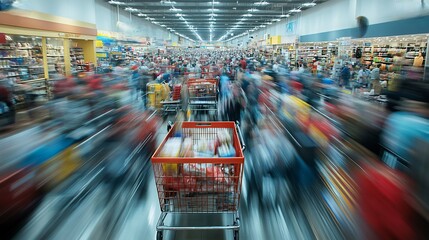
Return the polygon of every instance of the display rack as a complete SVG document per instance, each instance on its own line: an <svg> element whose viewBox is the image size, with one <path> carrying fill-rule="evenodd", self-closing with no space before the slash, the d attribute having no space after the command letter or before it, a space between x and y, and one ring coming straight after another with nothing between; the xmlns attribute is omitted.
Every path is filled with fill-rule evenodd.
<svg viewBox="0 0 429 240"><path fill-rule="evenodd" d="M54 39L48 38L47 40L46 49L47 53L46 53L48 69L48 75L50 79L53 78L57 78L59 74L60 75L63 75L65 72L65 63L64 48L63 44L64 44L63 39Z"/></svg>
<svg viewBox="0 0 429 240"><path fill-rule="evenodd" d="M75 48L70 48L70 54L72 71L75 72L84 72L85 70L85 59L83 49L79 47L73 47Z"/></svg>
<svg viewBox="0 0 429 240"><path fill-rule="evenodd" d="M43 77L43 59L41 43L41 38L8 36L7 42L3 44L0 44L0 73L13 82L35 79Z"/></svg>

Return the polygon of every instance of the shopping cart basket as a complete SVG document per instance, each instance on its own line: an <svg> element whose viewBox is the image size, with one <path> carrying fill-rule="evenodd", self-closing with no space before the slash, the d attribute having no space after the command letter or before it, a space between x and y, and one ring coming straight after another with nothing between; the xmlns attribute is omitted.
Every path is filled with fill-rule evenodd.
<svg viewBox="0 0 429 240"><path fill-rule="evenodd" d="M218 81L215 79L189 79L187 84L188 88L188 106L191 113L197 113L203 111L213 111L217 117L218 103Z"/></svg>
<svg viewBox="0 0 429 240"><path fill-rule="evenodd" d="M169 113L176 113L182 110L181 92L182 86L181 84L174 84L171 93L170 92L171 96L168 99L161 101L162 107L163 105L162 111L163 109L163 115L165 118L168 114Z"/></svg>
<svg viewBox="0 0 429 240"><path fill-rule="evenodd" d="M177 136L178 124L174 125L152 157L152 162L161 211L162 212L157 224L157 240L163 239L163 230L233 230L235 240L239 239L239 227L240 227L238 210L244 166L244 157L243 152L245 148L240 130L233 122L182 122L180 131L183 139L192 139L192 144L199 144L204 141L215 141L221 133L226 131L231 137L231 141L235 151L235 156L229 157L161 157L163 149L167 141L173 136ZM228 224L219 226L169 226L165 225L165 220L168 214L195 214L193 213L206 214L227 214L232 217L232 221Z"/></svg>

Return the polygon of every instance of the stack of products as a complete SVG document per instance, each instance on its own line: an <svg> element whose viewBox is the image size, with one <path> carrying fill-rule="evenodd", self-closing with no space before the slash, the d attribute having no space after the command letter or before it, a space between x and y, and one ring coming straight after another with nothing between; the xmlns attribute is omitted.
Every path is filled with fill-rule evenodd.
<svg viewBox="0 0 429 240"><path fill-rule="evenodd" d="M162 166L163 175L165 175L163 184L165 189L172 191L178 191L182 193L188 193L193 192L206 193L231 192L233 191L235 175L235 168L233 164L219 163L197 163L198 161L191 160L186 163L163 163ZM183 158L219 158L221 163L222 158L235 157L236 153L232 142L232 138L228 131L224 129L220 129L217 133L215 138L209 139L213 133L202 134L196 131L189 134L183 134L177 131L172 138L167 139L160 153L160 157Z"/></svg>

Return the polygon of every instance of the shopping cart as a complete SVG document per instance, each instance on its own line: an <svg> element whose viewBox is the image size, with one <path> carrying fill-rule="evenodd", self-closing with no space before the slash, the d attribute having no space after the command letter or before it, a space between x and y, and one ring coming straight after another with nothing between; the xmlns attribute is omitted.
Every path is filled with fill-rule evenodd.
<svg viewBox="0 0 429 240"><path fill-rule="evenodd" d="M234 240L238 240L240 224L238 210L244 166L244 157L243 152L245 148L240 130L233 122L185 122L174 125L152 157L152 162L161 211L160 217L157 224L157 240L163 239L163 230L233 230ZM232 144L236 154L232 157L210 157L203 154L198 157L161 157L165 144L170 138L177 136L177 132L181 132L182 139L192 139L192 144L200 144L204 141L214 141L225 131L231 136ZM196 214L225 214L232 217L232 221L226 225L214 226L165 226L166 215L189 214Z"/></svg>
<svg viewBox="0 0 429 240"><path fill-rule="evenodd" d="M148 83L146 87L147 87L147 107L149 108L162 109L163 106L162 101L168 98L168 96L170 92L170 90L167 84L164 84L153 82L149 83Z"/></svg>
<svg viewBox="0 0 429 240"><path fill-rule="evenodd" d="M218 81L215 79L189 79L187 84L188 88L188 107L191 114L195 113L204 112L214 112L213 116L217 116L218 106Z"/></svg>
<svg viewBox="0 0 429 240"><path fill-rule="evenodd" d="M168 99L161 101L163 113L164 118L165 117L170 113L176 113L182 110L182 106L181 93L182 85L180 84L174 84L170 95L171 95Z"/></svg>

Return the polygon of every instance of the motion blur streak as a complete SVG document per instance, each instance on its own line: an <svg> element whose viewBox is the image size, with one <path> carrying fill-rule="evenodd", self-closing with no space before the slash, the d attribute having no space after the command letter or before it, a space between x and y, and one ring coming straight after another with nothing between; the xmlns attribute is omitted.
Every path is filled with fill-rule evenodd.
<svg viewBox="0 0 429 240"><path fill-rule="evenodd" d="M204 120L210 119L239 121L246 145L242 193L240 197L240 237L245 240L280 239L424 239L428 230L428 158L429 134L428 88L425 84L403 81L397 91L389 91L386 98L365 92L361 87L345 88L337 86L338 81L325 75L313 76L306 70L293 72L279 65L276 70L255 60L246 62L244 58L233 65L216 67L209 85L220 89L209 89L218 101L215 109L192 109L186 105L190 81L180 74L151 70L154 82L144 82L143 89L135 86L128 90L130 75L139 76L137 66L128 72L65 79L57 82L55 99L47 107L50 119L14 134L8 134L0 140L0 222L6 238L25 239L155 239L157 218L161 214L157 186L150 158L167 133L168 121ZM164 231L164 239L232 239L231 231ZM178 215L168 221L185 226L227 222L226 216L209 217L197 213L187 218ZM184 99L169 113L158 97L169 94L166 89L173 89L169 95ZM234 50L221 53L239 58L244 51ZM182 55L182 51L171 52L171 59ZM193 54L202 57L204 50L194 50ZM179 81L182 87L174 88ZM232 75L230 67L236 70Z"/></svg>

